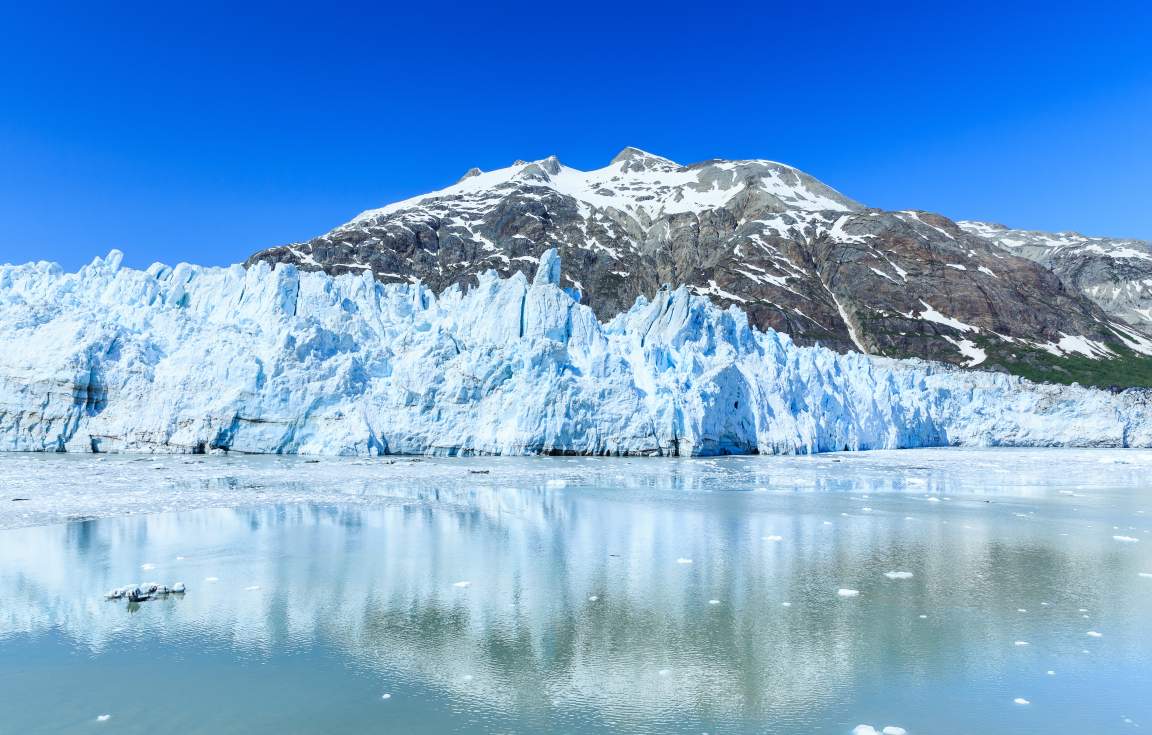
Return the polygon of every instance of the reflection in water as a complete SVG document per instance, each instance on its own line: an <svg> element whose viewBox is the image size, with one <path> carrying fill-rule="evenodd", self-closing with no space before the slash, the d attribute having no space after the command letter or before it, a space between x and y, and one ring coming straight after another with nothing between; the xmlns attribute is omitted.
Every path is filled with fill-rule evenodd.
<svg viewBox="0 0 1152 735"><path fill-rule="evenodd" d="M97 663L175 649L198 670L217 673L240 660L283 674L278 691L306 692L354 679L417 689L421 697L392 697L384 715L375 696L344 705L341 722L354 732L404 708L433 731L846 732L858 722L897 723L916 732L1038 732L1055 723L1101 733L1127 731L1124 719L1152 721L1149 704L1123 700L1152 684L1152 639L1146 625L1152 606L1148 525L1134 477L1108 487L1099 476L1027 484L1017 491L976 483L930 488L957 494L930 497L888 474L796 479L804 492L789 491L784 477L769 478L709 472L707 489L755 489L773 481L781 492L709 492L649 483L629 489L539 483L513 488L486 480L388 488L398 503L375 507L306 503L104 519L0 532L0 651L57 636ZM189 584L187 596L130 607L101 599L105 588L151 579ZM315 675L296 670L284 658L339 661ZM27 679L12 678L8 690L52 701ZM217 701L205 716L218 727L230 704ZM251 693L231 703L235 708L265 706ZM1025 711L1010 701L1024 694L1034 703ZM840 598L839 588L860 590L858 598ZM889 579L890 571L911 572L911 579ZM1116 542L1121 530L1142 542Z"/></svg>

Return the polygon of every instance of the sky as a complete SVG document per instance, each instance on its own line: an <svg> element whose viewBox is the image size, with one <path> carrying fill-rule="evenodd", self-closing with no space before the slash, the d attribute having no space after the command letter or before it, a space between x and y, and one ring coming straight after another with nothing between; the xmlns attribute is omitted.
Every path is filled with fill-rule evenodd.
<svg viewBox="0 0 1152 735"><path fill-rule="evenodd" d="M370 208L449 185L474 165L486 170L554 154L576 169L600 168L627 145L686 163L713 158L766 158L795 165L860 202L887 209L921 209L1026 228L1152 239L1152 10L1147 3L958 3L762 2L679 6L674 3L339 3L223 3L209 0L195 3L5 3L0 6L0 263L50 259L72 269L118 247L132 266L185 261L215 266L240 261L260 248L312 238Z"/></svg>

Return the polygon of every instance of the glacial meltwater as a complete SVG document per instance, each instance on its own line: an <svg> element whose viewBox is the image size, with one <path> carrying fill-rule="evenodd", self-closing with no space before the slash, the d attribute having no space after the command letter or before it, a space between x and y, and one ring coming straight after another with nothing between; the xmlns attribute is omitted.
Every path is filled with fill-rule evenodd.
<svg viewBox="0 0 1152 735"><path fill-rule="evenodd" d="M935 449L793 457L657 458L356 458L0 455L0 733L709 733L971 735L1138 732L1152 723L1152 452L1140 450L977 450ZM104 599L109 589L150 581L187 584L187 591L138 602Z"/></svg>

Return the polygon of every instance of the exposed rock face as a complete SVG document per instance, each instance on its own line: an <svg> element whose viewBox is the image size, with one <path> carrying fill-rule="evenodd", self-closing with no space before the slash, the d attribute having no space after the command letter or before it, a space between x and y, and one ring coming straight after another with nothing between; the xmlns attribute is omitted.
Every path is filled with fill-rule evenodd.
<svg viewBox="0 0 1152 735"><path fill-rule="evenodd" d="M1098 358L1152 351L1152 344L1036 262L1013 254L944 217L917 211L888 212L867 208L792 167L768 161L710 161L686 166L628 147L605 168L585 173L565 166L554 157L484 173L473 169L450 188L364 213L330 233L307 242L260 251L247 262L292 263L306 270L322 269L332 274L370 271L381 282L421 281L437 291L453 284L475 285L479 274L490 269L502 274L534 271L540 254L558 246L566 264L563 285L575 288L601 319L627 310L640 295L651 297L665 284L684 285L722 305L740 305L755 326L785 332L798 342L895 357L923 357L961 365L1013 370L1036 360L1069 355Z"/></svg>
<svg viewBox="0 0 1152 735"><path fill-rule="evenodd" d="M1065 283L1082 291L1106 311L1146 333L1152 329L1152 243L1140 240L1091 237L1072 232L1052 233L1011 229L1002 225L961 220L958 225L966 231L987 239L1004 249L1042 264L1058 274Z"/></svg>

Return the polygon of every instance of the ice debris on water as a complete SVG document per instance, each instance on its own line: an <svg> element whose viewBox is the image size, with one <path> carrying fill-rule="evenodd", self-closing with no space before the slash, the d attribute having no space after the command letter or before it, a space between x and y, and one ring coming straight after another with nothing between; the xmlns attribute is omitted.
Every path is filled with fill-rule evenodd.
<svg viewBox="0 0 1152 735"><path fill-rule="evenodd" d="M126 599L130 602L140 602L167 596L171 594L182 594L186 592L186 585L181 582L177 582L170 586L164 585L154 582L149 582L115 588L105 593L105 599L110 600Z"/></svg>
<svg viewBox="0 0 1152 735"><path fill-rule="evenodd" d="M889 571L884 574L885 577L892 580L904 580L913 578L914 574L906 571Z"/></svg>
<svg viewBox="0 0 1152 735"><path fill-rule="evenodd" d="M689 558L685 558L681 557L676 560L677 564L685 565L692 564L693 560Z"/></svg>
<svg viewBox="0 0 1152 735"><path fill-rule="evenodd" d="M858 590L845 588L841 588L837 590L837 595L844 598L850 598L857 597L861 594Z"/></svg>
<svg viewBox="0 0 1152 735"><path fill-rule="evenodd" d="M106 722L111 718L111 714L102 714L97 716L96 720L99 722Z"/></svg>
<svg viewBox="0 0 1152 735"><path fill-rule="evenodd" d="M1138 543L1139 539L1134 537L1123 535L1113 535L1112 538L1118 542L1127 543Z"/></svg>
<svg viewBox="0 0 1152 735"><path fill-rule="evenodd" d="M1030 700L1020 697L1013 699L1014 703L1018 705L1027 705L1031 703Z"/></svg>

